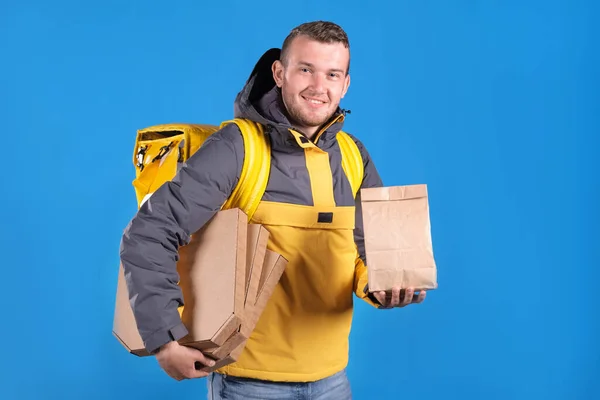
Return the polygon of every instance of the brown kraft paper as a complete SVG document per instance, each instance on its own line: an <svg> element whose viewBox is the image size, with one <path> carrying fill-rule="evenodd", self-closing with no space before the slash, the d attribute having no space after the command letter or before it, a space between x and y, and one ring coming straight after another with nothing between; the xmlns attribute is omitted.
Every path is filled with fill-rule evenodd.
<svg viewBox="0 0 600 400"><path fill-rule="evenodd" d="M225 345L221 346L218 352L208 355L216 360L216 364L212 367L202 367L201 370L208 372L213 372L238 360L261 315L267 304L285 269L288 262L284 257L270 250L266 250L262 269L255 268L253 272L261 276L260 283L256 291L256 297L252 299L248 298L246 304L246 314L239 331L226 341Z"/></svg>
<svg viewBox="0 0 600 400"><path fill-rule="evenodd" d="M431 233L427 187L423 184L415 185L361 189L361 201L369 291L389 291L394 287L405 289L410 287L416 290L432 290L437 288L437 270L433 252Z"/></svg>
<svg viewBox="0 0 600 400"><path fill-rule="evenodd" d="M177 265L181 288L185 304L181 318L189 333L186 337L180 339L178 343L199 349L213 348L223 345L240 327L244 310L245 296L247 281L247 251L248 229L247 216L239 209L219 211L204 228L193 234L190 243L179 250L180 259ZM140 337L130 303L122 266L119 270L113 329L113 333L128 351L139 356L149 356ZM253 233L259 233L254 228Z"/></svg>
<svg viewBox="0 0 600 400"><path fill-rule="evenodd" d="M248 325L252 310L253 305L259 288L259 280L261 276L266 255L269 236L268 230L262 226L257 224L248 224L248 245L246 275L246 287L244 305L244 311L242 315L242 320L241 327L227 339L223 345L210 349L203 350L204 354L214 359L221 359L228 356L235 348L245 340L242 334L242 327Z"/></svg>

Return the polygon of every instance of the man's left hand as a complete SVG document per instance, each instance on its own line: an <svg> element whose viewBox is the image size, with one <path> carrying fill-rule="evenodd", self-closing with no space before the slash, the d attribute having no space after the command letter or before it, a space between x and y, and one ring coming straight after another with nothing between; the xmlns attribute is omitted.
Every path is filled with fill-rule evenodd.
<svg viewBox="0 0 600 400"><path fill-rule="evenodd" d="M426 294L426 290L420 290L419 294L415 297L415 292L413 288L401 289L396 287L391 290L391 296L387 296L385 291L374 292L373 294L382 306L384 308L404 307L410 304L414 304L421 303L425 300Z"/></svg>

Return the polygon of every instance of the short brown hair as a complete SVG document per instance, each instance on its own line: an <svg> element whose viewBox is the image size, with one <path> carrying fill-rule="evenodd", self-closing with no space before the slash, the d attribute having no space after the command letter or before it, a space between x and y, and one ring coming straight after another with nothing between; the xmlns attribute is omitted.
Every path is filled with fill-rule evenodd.
<svg viewBox="0 0 600 400"><path fill-rule="evenodd" d="M345 31L338 25L332 22L326 21L314 21L310 22L304 23L292 29L284 41L281 50L280 60L285 64L289 46L295 38L301 35L322 43L342 43L348 50L350 46L348 37ZM347 73L349 72L349 66L348 64Z"/></svg>

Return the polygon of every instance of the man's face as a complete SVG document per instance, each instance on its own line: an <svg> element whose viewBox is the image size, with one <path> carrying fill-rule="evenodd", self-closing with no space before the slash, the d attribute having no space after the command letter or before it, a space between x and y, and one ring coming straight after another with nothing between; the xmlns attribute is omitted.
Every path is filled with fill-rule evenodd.
<svg viewBox="0 0 600 400"><path fill-rule="evenodd" d="M285 66L277 60L273 65L273 73L276 84L281 88L285 105L293 121L289 121L309 136L314 135L321 125L329 120L338 108L341 99L346 94L350 81L347 71L349 63L349 50L341 43L328 44L315 41L303 36L298 36L291 43L287 56Z"/></svg>

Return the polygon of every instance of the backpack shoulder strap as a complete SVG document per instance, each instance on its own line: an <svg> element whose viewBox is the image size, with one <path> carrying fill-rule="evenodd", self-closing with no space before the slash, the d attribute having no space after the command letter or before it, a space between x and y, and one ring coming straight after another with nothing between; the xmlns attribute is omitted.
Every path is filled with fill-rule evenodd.
<svg viewBox="0 0 600 400"><path fill-rule="evenodd" d="M234 122L239 128L242 134L244 144L245 154L241 172L239 180L231 195L221 209L239 208L251 219L259 204L266 189L270 172L270 167L271 145L262 125L253 121L237 118L222 123L221 127Z"/></svg>
<svg viewBox="0 0 600 400"><path fill-rule="evenodd" d="M342 167L350 182L355 198L362 183L364 174L364 163L358 147L354 141L347 133L340 131L337 135L337 139L341 151L342 163Z"/></svg>

